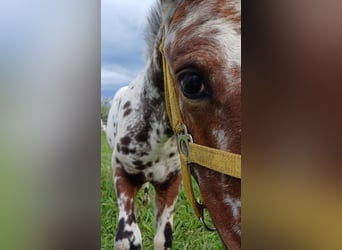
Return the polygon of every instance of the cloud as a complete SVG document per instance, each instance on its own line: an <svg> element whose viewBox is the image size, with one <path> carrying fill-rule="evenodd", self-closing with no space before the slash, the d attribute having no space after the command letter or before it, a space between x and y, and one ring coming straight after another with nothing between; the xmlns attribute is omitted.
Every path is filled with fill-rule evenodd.
<svg viewBox="0 0 342 250"><path fill-rule="evenodd" d="M127 75L121 72L112 71L103 69L101 71L102 86L107 87L113 84L118 83L122 83L130 81L131 78Z"/></svg>
<svg viewBox="0 0 342 250"><path fill-rule="evenodd" d="M129 82L133 79L139 74L141 70L139 66L135 69L130 69L126 67L124 67L118 64L114 64L112 65L106 65L101 67L101 80L102 88L108 89L109 88L114 86L115 85Z"/></svg>
<svg viewBox="0 0 342 250"><path fill-rule="evenodd" d="M145 46L143 34L148 12L155 0L147 0L143 1L139 0L129 0L124 1L102 0L101 4L101 84L102 88L107 88L113 85L131 81L144 67L144 50Z"/></svg>

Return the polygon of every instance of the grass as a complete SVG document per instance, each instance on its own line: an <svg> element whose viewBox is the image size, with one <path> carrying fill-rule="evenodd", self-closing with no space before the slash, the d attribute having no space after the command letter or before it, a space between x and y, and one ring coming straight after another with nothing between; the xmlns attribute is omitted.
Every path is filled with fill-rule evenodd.
<svg viewBox="0 0 342 250"><path fill-rule="evenodd" d="M195 250L204 249L223 249L222 244L216 232L210 232L206 230L194 215L192 208L185 195L183 187L177 201L174 217L173 244L173 249L177 250L184 249L191 249ZM113 250L113 241L117 223L117 217L118 213L116 199L112 179L111 158L112 152L106 140L104 133L101 136L101 198L101 250ZM143 249L153 249L153 239L155 231L155 223L153 206L153 201L146 207L142 206L142 200L143 190L140 190L137 197L137 221L142 234L143 242ZM154 200L154 189L150 184L150 195L151 201Z"/></svg>

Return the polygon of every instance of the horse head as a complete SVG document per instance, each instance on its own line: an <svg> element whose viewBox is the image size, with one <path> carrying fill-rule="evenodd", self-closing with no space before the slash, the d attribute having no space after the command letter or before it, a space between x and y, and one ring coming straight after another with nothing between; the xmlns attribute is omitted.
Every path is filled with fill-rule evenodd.
<svg viewBox="0 0 342 250"><path fill-rule="evenodd" d="M163 53L170 72L180 114L188 131L196 144L237 154L241 154L241 19L240 1L201 1L161 0L161 9L163 36ZM240 241L241 231L240 225L241 219L241 183L240 179L217 172L192 162L191 171L199 186L201 197L211 216L217 230L226 246L232 249L239 249L241 245Z"/></svg>

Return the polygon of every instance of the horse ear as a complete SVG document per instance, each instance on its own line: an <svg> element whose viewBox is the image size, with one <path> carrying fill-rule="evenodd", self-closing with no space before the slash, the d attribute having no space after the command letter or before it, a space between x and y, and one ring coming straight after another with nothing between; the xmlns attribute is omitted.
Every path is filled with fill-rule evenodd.
<svg viewBox="0 0 342 250"><path fill-rule="evenodd" d="M162 17L163 22L167 29L170 22L172 17L173 17L176 10L179 5L182 1L183 0L160 0Z"/></svg>

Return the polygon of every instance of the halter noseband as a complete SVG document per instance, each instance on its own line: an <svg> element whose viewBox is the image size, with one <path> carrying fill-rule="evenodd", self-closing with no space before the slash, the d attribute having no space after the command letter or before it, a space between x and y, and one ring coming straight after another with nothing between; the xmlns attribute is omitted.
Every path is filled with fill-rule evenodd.
<svg viewBox="0 0 342 250"><path fill-rule="evenodd" d="M202 202L197 202L192 185L190 169L190 163L194 163L229 176L241 179L241 155L228 152L208 147L194 143L191 134L189 134L187 128L182 119L178 105L172 78L164 53L164 39L159 47L162 55L164 82L164 87L166 108L169 120L172 128L177 137L177 144L180 157L183 182L186 194L191 203L197 217L204 225L207 229L212 230L205 223L203 213L205 206Z"/></svg>

